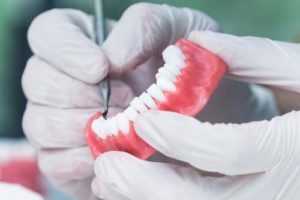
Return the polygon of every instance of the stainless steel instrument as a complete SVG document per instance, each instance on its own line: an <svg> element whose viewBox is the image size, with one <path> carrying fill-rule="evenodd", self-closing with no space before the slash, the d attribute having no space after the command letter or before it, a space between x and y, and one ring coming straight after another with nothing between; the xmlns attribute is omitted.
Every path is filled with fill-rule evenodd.
<svg viewBox="0 0 300 200"><path fill-rule="evenodd" d="M93 0L94 6L94 16L95 14L94 23L96 36L95 38L95 42L100 46L102 46L106 36L106 29L104 15L104 0ZM108 112L109 106L109 101L111 92L110 83L110 78L108 74L100 83L99 88L100 86L100 93L104 106L104 110L102 114L102 115L105 119Z"/></svg>

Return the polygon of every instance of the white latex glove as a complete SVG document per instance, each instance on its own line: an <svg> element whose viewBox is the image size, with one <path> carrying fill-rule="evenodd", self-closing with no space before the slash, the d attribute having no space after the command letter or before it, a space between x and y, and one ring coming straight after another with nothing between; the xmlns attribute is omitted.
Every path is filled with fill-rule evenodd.
<svg viewBox="0 0 300 200"><path fill-rule="evenodd" d="M93 183L94 194L101 194L105 199L114 200L124 199L129 200L147 200L158 199L169 200L178 199L199 200L234 199L238 200L245 199L267 200L272 199L299 199L300 193L300 174L299 170L300 162L300 112L294 111L280 117L276 117L269 121L264 121L239 124L214 124L201 122L193 118L169 112L150 111L138 116L135 126L138 135L159 151L172 158L189 163L191 167L143 161L124 153L113 152L104 154L96 160L95 171L97 178ZM190 35L190 39L222 57L229 66L228 76L234 79L284 88L300 94L300 45L275 41L267 39L250 37L238 37L224 34L207 32L195 32ZM215 172L211 174L207 172Z"/></svg>
<svg viewBox="0 0 300 200"><path fill-rule="evenodd" d="M19 185L17 185L5 183L0 182L0 199L3 200L43 200L43 198L39 195Z"/></svg>
<svg viewBox="0 0 300 200"><path fill-rule="evenodd" d="M161 62L160 53L166 46L189 34L193 30L202 30L207 29L215 31L219 29L216 23L203 13L189 9L180 9L164 5L144 4L135 4L127 9L106 40L103 49L99 48L92 42L93 34L92 21L91 17L77 10L51 10L37 17L30 27L28 35L29 43L34 55L28 62L23 77L22 83L24 91L28 99L28 103L23 122L24 131L31 142L39 148L39 165L43 173L60 189L77 198L86 200L92 198L90 184L94 177L93 170L93 160L86 145L84 134L84 127L88 119L95 113L102 110L102 104L97 83L106 75L109 70L119 73L138 67L112 80L111 115L124 109L132 98L146 89L155 79L155 74ZM252 88L245 84L224 80L202 117L211 121L235 121L240 120L240 113L250 113L244 120L259 119L269 117L274 115L270 101L261 100L253 93ZM232 105L225 108L221 107L225 100L216 101L229 93L233 95L227 100ZM258 105L266 109L262 112L252 111L253 105ZM239 105L241 111L235 111L231 109L233 105ZM243 96L238 92L243 90Z"/></svg>

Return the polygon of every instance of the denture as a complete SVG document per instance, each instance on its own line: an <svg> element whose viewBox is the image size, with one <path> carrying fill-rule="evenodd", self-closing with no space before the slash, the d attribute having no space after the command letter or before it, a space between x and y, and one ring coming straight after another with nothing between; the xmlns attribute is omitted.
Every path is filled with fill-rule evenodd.
<svg viewBox="0 0 300 200"><path fill-rule="evenodd" d="M202 110L208 101L211 95L224 75L227 69L226 65L218 56L187 40L181 38L177 43L166 48L163 53L163 58L166 64L159 69L156 75L156 83L152 84L147 90L138 97L133 99L127 109L120 113L108 119L104 119L101 113L98 113L89 120L86 127L86 134L87 142L94 157L95 158L108 151L123 151L131 154L141 159L148 159L156 150L150 146L137 135L134 128L134 122L139 114L148 110L158 110L175 112L190 116L194 116Z"/></svg>

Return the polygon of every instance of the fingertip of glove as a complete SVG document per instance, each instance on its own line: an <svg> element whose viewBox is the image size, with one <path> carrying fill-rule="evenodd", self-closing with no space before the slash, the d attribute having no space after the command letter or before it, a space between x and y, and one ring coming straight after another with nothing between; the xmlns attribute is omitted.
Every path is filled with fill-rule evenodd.
<svg viewBox="0 0 300 200"><path fill-rule="evenodd" d="M130 163L134 163L134 162L137 158L127 153L123 152L112 151L103 154L96 159L94 167L94 171L97 177L101 179L101 180L105 182L110 183L112 182L112 178L111 172L114 174L116 170L120 172L126 169L126 164Z"/></svg>
<svg viewBox="0 0 300 200"><path fill-rule="evenodd" d="M122 161L122 160L127 159L132 159L130 158L134 157L129 154L124 152L113 151L109 151L111 152L107 152L98 157L95 162L95 166L94 166L96 174L97 174L97 171L101 171L102 170L108 165L117 165L123 162Z"/></svg>
<svg viewBox="0 0 300 200"><path fill-rule="evenodd" d="M153 110L152 110L142 113L139 114L134 124L134 127L138 135L142 135L146 134L147 136L147 132L149 131L149 125L150 127L152 123L155 123L157 117L161 111Z"/></svg>
<svg viewBox="0 0 300 200"><path fill-rule="evenodd" d="M189 34L188 38L189 40L198 44L201 46L205 46L213 42L216 38L216 34L218 34L218 33L211 31L208 30L204 31L193 31Z"/></svg>
<svg viewBox="0 0 300 200"><path fill-rule="evenodd" d="M96 178L92 181L91 188L94 194L98 197L102 199L105 199L106 198L103 191L102 190L100 186L101 182L100 184L100 181Z"/></svg>
<svg viewBox="0 0 300 200"><path fill-rule="evenodd" d="M233 35L221 33L210 31L194 31L189 34L188 39L193 42L214 53L225 59L225 61L232 56L233 51L239 47L241 42L240 37L235 36Z"/></svg>
<svg viewBox="0 0 300 200"><path fill-rule="evenodd" d="M82 72L77 75L82 77L81 78L81 79L86 82L91 84L95 84L100 82L100 81L106 77L109 72L109 63L102 50L98 49L99 50L95 50L94 53L90 53L92 54L88 56L91 58L87 58L86 68L82 68Z"/></svg>

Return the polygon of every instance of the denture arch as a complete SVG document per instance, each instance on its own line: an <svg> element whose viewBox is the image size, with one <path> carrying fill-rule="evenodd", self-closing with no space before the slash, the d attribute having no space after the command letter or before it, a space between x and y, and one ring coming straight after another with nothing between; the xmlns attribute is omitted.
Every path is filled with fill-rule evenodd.
<svg viewBox="0 0 300 200"><path fill-rule="evenodd" d="M159 69L156 75L156 83L153 84L143 93L139 97L135 97L124 111L106 120L102 116L100 112L90 119L86 127L86 133L87 141L92 153L95 158L105 152L110 151L124 151L142 159L146 159L156 151L140 138L137 135L134 129L134 125L135 120L139 114L148 110L156 110L172 111L186 115L193 116L200 112L206 104L217 85L224 75L227 69L226 65L219 57L195 44L185 39L181 39L175 45L171 45L164 50L163 54L163 58L165 62L164 66Z"/></svg>

